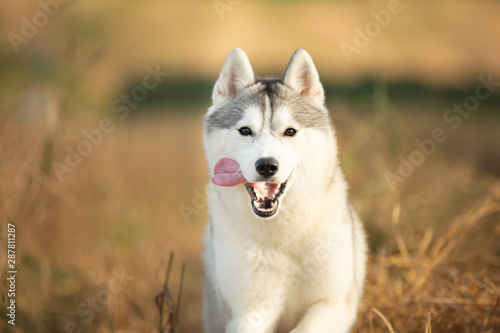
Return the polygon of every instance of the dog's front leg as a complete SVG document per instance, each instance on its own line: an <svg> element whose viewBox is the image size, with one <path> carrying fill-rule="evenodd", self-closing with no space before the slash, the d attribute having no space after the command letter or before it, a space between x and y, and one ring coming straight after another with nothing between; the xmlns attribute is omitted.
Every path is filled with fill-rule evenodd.
<svg viewBox="0 0 500 333"><path fill-rule="evenodd" d="M274 332L280 312L279 313L278 307L263 306L234 317L229 322L226 327L225 333L270 333Z"/></svg>
<svg viewBox="0 0 500 333"><path fill-rule="evenodd" d="M348 310L348 308L344 302L340 301L334 302L331 300L324 300L313 305L307 310L306 314L299 323L297 327L292 330L291 333L347 333L351 326L356 313Z"/></svg>

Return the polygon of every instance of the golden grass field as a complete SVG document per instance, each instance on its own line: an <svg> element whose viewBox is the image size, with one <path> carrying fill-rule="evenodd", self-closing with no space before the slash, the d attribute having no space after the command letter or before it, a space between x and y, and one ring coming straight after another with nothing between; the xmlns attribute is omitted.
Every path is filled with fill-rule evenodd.
<svg viewBox="0 0 500 333"><path fill-rule="evenodd" d="M374 84L373 90L354 97L337 96L327 100L338 135L341 161L350 185L351 198L366 227L371 250L365 292L353 332L397 332L422 333L441 332L500 333L500 125L498 91L454 131L443 120L443 112L452 106L442 94L447 88L473 95L478 75L500 77L500 45L498 41L500 2L491 0L450 0L418 1L400 0L404 9L349 64L340 50L340 43L353 41L355 29L374 19L370 11L386 9L389 1L232 1L233 9L220 19L211 1L87 1L72 1L14 53L8 38L0 39L0 207L1 332L159 332L166 321L179 321L181 333L201 332L202 251L201 240L208 209L202 195L208 180L203 154L201 122L211 95L201 89L184 93L193 104L180 108L167 99L139 106L137 114L122 121L110 111L110 103L143 79L146 67L160 66L170 87L183 80L214 82L228 52L236 46L245 49L258 75L281 75L293 51L301 46L311 53L323 81L354 87L365 80ZM392 188L384 176L399 169L400 158L408 159L417 147L414 141L428 139L435 128L442 128L447 136L412 174ZM86 138L82 132L97 129L104 117L115 127L59 180L51 165L65 161L68 146L74 150ZM4 38L10 32L21 33L23 16L31 19L41 8L38 1L21 0L0 3L0 30ZM9 223L16 225L16 326L8 325L7 232ZM181 310L170 320L168 303L161 314L154 298L163 292L170 251L175 253L168 289L174 302L179 292L182 262L185 266ZM439 95L405 100L387 87L403 82L418 83Z"/></svg>
<svg viewBox="0 0 500 333"><path fill-rule="evenodd" d="M18 301L17 324L14 328L2 320L2 330L10 332L105 332L157 332L160 318L154 297L161 292L170 251L176 252L169 287L173 299L177 298L182 261L186 266L180 321L180 332L201 332L201 237L207 212L196 191L204 191L208 178L205 170L201 133L202 111L135 118L124 122L110 116L116 128L76 167L59 182L52 169L43 167L44 159L64 161L66 145L76 146L83 137L81 131L95 129L101 118L70 118L54 135L53 155L47 154L46 142L51 142L41 129L43 124L22 122L13 112L5 112L0 124L1 159L0 164L0 204L2 236L6 231L6 223L15 223L17 232ZM498 332L500 327L500 186L498 159L485 160L484 156L499 156L498 118L470 118L455 132L404 182L392 192L382 174L397 167L399 154L405 156L414 149L413 139L424 139L434 127L444 127L440 118L427 113L405 112L382 114L375 113L365 114L334 105L331 112L338 131L342 163L351 186L351 197L366 227L371 248L366 288L354 332L488 332ZM109 285L117 271L125 274L124 286L116 293ZM184 219L178 208L183 204L193 208L189 221ZM2 255L1 269L6 272L6 259Z"/></svg>

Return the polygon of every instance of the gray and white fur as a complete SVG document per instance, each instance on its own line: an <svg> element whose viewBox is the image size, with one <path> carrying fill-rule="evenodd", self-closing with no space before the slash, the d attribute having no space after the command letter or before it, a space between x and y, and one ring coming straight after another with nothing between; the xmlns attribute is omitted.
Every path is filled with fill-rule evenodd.
<svg viewBox="0 0 500 333"><path fill-rule="evenodd" d="M362 225L348 198L347 185L339 163L335 131L325 106L324 92L317 71L309 54L301 48L295 52L281 79L256 79L246 54L240 49L234 49L228 56L213 90L212 103L204 119L204 143L209 174L213 176L214 165L222 158L230 158L238 163L245 178L251 184L266 182L278 186L282 192L275 194L275 206L270 204L263 208L253 201L251 185L242 184L230 187L221 187L210 183L207 190L210 218L207 224L204 239L204 288L203 311L204 325L206 333L286 332L301 333L348 332L355 320L365 278L366 242ZM263 160L273 162L276 168L271 175L256 169L256 163ZM252 135L242 135L241 128L249 128Z"/></svg>

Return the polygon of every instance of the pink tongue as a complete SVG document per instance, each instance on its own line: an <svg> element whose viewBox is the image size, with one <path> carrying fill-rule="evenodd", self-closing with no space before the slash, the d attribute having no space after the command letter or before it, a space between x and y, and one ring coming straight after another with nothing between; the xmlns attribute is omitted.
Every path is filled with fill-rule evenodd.
<svg viewBox="0 0 500 333"><path fill-rule="evenodd" d="M243 183L245 183L253 187L258 198L267 199L271 199L279 186L279 184L274 183L260 182L250 183L245 179L237 162L228 158L221 158L216 164L214 168L214 176L212 177L212 181L215 185L228 187L237 185Z"/></svg>
<svg viewBox="0 0 500 333"><path fill-rule="evenodd" d="M222 186L234 186L243 183L247 182L243 175L239 166L237 162L231 159L227 158L221 158L216 164L214 168L214 176L212 177L212 181L215 185Z"/></svg>

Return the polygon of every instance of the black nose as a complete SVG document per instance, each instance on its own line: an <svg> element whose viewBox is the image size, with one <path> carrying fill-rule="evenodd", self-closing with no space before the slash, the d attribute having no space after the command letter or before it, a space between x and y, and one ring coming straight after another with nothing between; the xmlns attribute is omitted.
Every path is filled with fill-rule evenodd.
<svg viewBox="0 0 500 333"><path fill-rule="evenodd" d="M277 173L279 167L279 163L276 159L272 158L259 158L255 164L256 170L259 174L265 177L269 177Z"/></svg>

